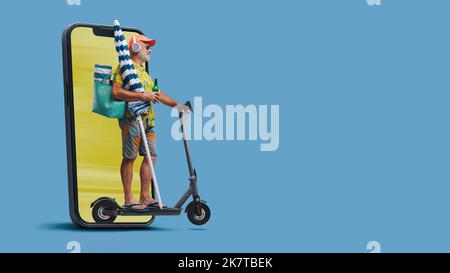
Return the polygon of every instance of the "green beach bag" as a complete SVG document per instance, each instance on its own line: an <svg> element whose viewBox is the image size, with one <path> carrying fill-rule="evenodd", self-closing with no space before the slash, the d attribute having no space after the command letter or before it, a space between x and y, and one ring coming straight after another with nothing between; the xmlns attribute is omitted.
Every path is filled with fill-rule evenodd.
<svg viewBox="0 0 450 273"><path fill-rule="evenodd" d="M125 116L126 102L122 101L114 100L112 96L112 83L110 78L112 74L112 67L105 65L100 65L96 64L94 71L94 81L93 100L93 104L92 111L103 116L110 118L122 118Z"/></svg>

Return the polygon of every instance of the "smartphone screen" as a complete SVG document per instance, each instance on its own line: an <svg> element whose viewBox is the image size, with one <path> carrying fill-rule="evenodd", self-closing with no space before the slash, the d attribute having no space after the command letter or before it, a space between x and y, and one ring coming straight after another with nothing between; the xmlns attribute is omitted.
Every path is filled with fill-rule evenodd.
<svg viewBox="0 0 450 273"><path fill-rule="evenodd" d="M89 224L95 224L91 210L91 203L101 197L110 197L115 199L118 204L123 205L124 200L120 169L122 157L121 131L117 119L105 117L92 112L94 77L94 66L98 64L111 66L114 73L118 63L118 59L115 47L112 29L105 31L95 26L75 26L68 34L70 36L69 43L65 46L70 47L70 58L64 58L70 60L65 65L70 67L69 72L72 80L65 84L71 85L72 93L71 103L73 119L71 127L74 145L72 154L73 166L72 182L73 200L73 208L78 219ZM140 190L139 169L143 158L139 156L134 162L133 177L133 193L138 199ZM118 216L114 223L149 223L153 216L145 215L141 216ZM124 27L124 33L127 40L140 31L127 31Z"/></svg>

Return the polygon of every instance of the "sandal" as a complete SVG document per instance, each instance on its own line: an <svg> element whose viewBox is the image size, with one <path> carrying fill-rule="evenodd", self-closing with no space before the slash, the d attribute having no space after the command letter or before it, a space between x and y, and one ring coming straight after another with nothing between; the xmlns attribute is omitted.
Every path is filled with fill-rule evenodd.
<svg viewBox="0 0 450 273"><path fill-rule="evenodd" d="M126 204L123 206L124 208L138 212L144 212L148 211L148 207L142 209L132 208L135 206L145 205L141 203L129 203L131 204Z"/></svg>

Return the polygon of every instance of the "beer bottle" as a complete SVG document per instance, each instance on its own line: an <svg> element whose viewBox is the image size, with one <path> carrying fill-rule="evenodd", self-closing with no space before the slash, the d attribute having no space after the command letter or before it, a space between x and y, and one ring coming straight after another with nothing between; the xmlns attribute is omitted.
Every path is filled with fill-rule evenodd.
<svg viewBox="0 0 450 273"><path fill-rule="evenodd" d="M158 80L159 79L155 78L154 83L154 85L152 89L152 92L159 92Z"/></svg>

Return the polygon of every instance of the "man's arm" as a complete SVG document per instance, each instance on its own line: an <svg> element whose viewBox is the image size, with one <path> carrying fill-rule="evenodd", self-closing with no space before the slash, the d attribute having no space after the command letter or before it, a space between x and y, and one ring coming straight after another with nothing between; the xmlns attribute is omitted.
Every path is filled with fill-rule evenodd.
<svg viewBox="0 0 450 273"><path fill-rule="evenodd" d="M158 102L159 100L159 94L150 92L140 93L142 92L131 92L128 90L122 88L120 84L113 82L112 90L111 93L112 93L112 97L116 100L121 100L129 102L134 101L142 100L147 101Z"/></svg>
<svg viewBox="0 0 450 273"><path fill-rule="evenodd" d="M165 93L161 91L159 93L159 101L164 104L172 108L177 106L178 105L177 101L176 101L170 97Z"/></svg>

